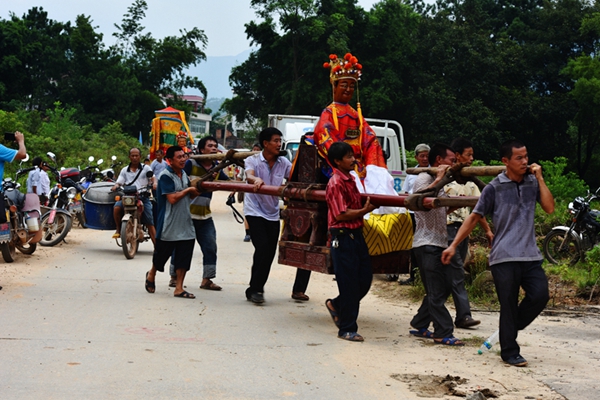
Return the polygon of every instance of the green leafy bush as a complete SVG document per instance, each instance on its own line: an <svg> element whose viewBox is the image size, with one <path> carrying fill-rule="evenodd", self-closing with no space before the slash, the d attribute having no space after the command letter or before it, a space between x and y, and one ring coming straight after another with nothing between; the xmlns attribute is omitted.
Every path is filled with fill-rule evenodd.
<svg viewBox="0 0 600 400"><path fill-rule="evenodd" d="M556 200L570 202L577 196L581 196L586 194L589 188L587 184L582 180L572 171L566 172L565 171L568 161L566 157L555 157L553 161L539 161L543 168L544 179L548 187Z"/></svg>
<svg viewBox="0 0 600 400"><path fill-rule="evenodd" d="M28 112L21 111L16 113L0 111L0 129L7 131L20 130L25 136L25 143L30 160L22 165L29 168L32 158L39 156L53 166L46 152L51 152L55 154L58 167L78 167L83 168L88 165L88 159L91 155L97 160L102 158L104 162L99 168L108 168L111 162L110 156L114 155L124 164L128 164L128 152L131 147L142 147L142 155L148 154L148 149L140 145L136 139L124 132L119 122L114 122L106 125L98 132L94 132L91 126L81 126L75 120L76 109L64 109L60 103L56 103L54 109L46 112L47 117L41 118L39 113L34 111ZM13 176L19 167L19 163L14 162L5 164L5 176ZM15 143L5 144L15 149Z"/></svg>

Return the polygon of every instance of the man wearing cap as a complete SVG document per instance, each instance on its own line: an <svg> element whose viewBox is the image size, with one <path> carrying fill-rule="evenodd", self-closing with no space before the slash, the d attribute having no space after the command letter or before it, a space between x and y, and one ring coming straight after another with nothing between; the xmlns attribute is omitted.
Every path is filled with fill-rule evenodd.
<svg viewBox="0 0 600 400"><path fill-rule="evenodd" d="M327 160L327 152L332 143L342 141L346 142L352 147L356 161L355 171L361 180L365 179L367 172L367 164L387 170L385 160L381 147L375 133L363 117L359 101L356 110L349 104L358 85L358 81L361 74L362 66L352 54L348 53L343 58L339 58L334 54L329 55L330 61L324 64L324 68L330 68L330 80L333 91L333 102L323 111L314 131L314 141L320 156ZM330 177L332 173L331 167L324 171L326 176Z"/></svg>
<svg viewBox="0 0 600 400"><path fill-rule="evenodd" d="M425 168L429 167L429 163L428 159L430 148L427 144L423 143L417 145L414 152L417 163L416 168ZM405 180L402 186L402 191L408 194L412 194L413 192L414 181L416 180L417 175L409 174Z"/></svg>

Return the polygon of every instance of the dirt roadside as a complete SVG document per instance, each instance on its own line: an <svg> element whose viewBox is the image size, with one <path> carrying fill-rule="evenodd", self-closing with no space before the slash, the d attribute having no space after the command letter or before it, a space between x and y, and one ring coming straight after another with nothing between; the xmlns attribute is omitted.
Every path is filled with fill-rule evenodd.
<svg viewBox="0 0 600 400"><path fill-rule="evenodd" d="M352 346L353 352L335 354L335 358L359 358L363 360L362 368L386 379L390 385L406 385L417 398L442 398L446 399L473 398L473 394L479 392L487 399L494 398L505 400L528 399L597 399L600 387L596 378L600 373L600 319L595 312L547 311L519 336L523 356L530 362L527 368L508 367L502 363L496 351L481 355L475 353L482 340L496 329L498 313L479 310L473 310L474 317L482 320L482 324L474 330L456 329L455 336L470 341L467 348L456 348L434 345L431 340L419 339L408 334L408 322L417 309L418 304L402 300L389 299L384 293L391 283L377 276L370 294L364 299L359 320L361 332L367 339L366 345ZM62 251L85 253L85 240L91 240L96 231L74 228L67 237L67 242L51 248L39 247L32 256L17 255L17 260L11 264L2 264L0 268L0 284L7 288L27 285L28 275L35 275L46 268L52 268ZM334 286L330 276L314 274L309 289L311 297L310 309L322 314L326 313L321 300L330 295ZM281 266L274 274L289 274L292 281L293 269ZM228 233L223 230L219 240Z"/></svg>

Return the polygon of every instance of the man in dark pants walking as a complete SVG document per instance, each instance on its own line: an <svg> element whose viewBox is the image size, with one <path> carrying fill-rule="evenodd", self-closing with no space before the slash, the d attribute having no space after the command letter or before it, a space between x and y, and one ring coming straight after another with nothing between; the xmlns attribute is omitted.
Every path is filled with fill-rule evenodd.
<svg viewBox="0 0 600 400"><path fill-rule="evenodd" d="M415 211L416 227L413 243L413 250L419 266L419 271L426 293L421 305L409 324L417 330L410 331L411 334L420 337L433 338L435 343L452 346L463 346L465 343L453 336L454 326L451 315L445 305L447 299L451 292L453 279L452 272L449 268L441 263L441 253L447 246L447 230L446 225L447 207L441 207L427 211ZM435 178L425 172L418 175L414 185L414 194L421 190L434 188L443 178L447 168L455 163L454 151L448 146L441 144L434 144L429 153L430 166L437 167L438 172ZM433 322L434 331L430 332L427 327ZM446 196L442 189L440 195Z"/></svg>
<svg viewBox="0 0 600 400"><path fill-rule="evenodd" d="M244 200L244 213L249 225L251 240L255 249L249 287L246 291L246 298L256 304L264 302L264 289L277 248L280 230L279 198L275 196L247 193ZM263 148L262 152L249 157L245 161L246 178L256 191L263 185L280 186L289 176L291 168L291 163L287 158L279 156L282 142L282 134L277 128L265 128L259 135L259 141ZM298 268L292 292L292 299L308 302L309 298L305 293L310 276L310 271Z"/></svg>
<svg viewBox="0 0 600 400"><path fill-rule="evenodd" d="M464 264L468 253L469 241L468 237L457 246L457 251L450 264L451 272L453 276L452 283L452 295L454 302L456 311L455 326L459 328L470 328L480 323L480 321L473 318L471 312L470 304L465 286L465 279ZM450 146L455 153L457 163L470 166L474 160L472 142L462 138L458 138L452 141ZM448 214L447 219L448 244L452 243L460 227L471 211L468 207L462 207ZM453 181L444 187L444 192L450 196L480 196L480 191L475 182L469 181L464 184ZM493 234L485 218L480 221L481 227L485 233L490 245L493 239Z"/></svg>
<svg viewBox="0 0 600 400"><path fill-rule="evenodd" d="M448 264L455 253L458 244L465 239L479 221L487 215L491 215L495 231L495 235L489 260L500 304L500 334L501 356L504 362L510 365L522 367L527 365L527 360L520 355L520 348L516 340L519 331L528 326L543 310L549 298L547 278L541 266L543 258L535 240L534 215L537 201L546 213L554 213L554 199L544 180L541 167L534 163L528 168L528 155L526 147L515 139L502 144L500 156L507 169L485 187L478 202L470 216L464 222L451 245L443 252L442 263ZM518 297L521 286L526 293L525 297L519 304Z"/></svg>
<svg viewBox="0 0 600 400"><path fill-rule="evenodd" d="M338 337L345 340L357 342L361 342L365 339L357 332L358 328L357 321L361 299L367 294L370 288L373 276L370 257L366 243L362 234L363 216L375 209L368 198L363 206L355 181L350 172L354 169L355 159L352 147L344 142L336 142L331 145L328 152L328 160L335 170L328 183L326 193L326 199L328 207L328 226L331 237L331 254L339 295L333 299L327 299L325 304L334 322L338 328Z"/></svg>

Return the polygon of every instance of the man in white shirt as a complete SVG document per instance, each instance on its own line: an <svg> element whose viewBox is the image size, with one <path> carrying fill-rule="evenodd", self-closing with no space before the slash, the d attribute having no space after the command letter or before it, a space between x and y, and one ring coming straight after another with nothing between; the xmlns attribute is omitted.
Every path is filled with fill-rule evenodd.
<svg viewBox="0 0 600 400"><path fill-rule="evenodd" d="M141 163L141 150L135 147L130 149L129 154L130 164L121 170L115 185L110 189L114 191L120 186L135 185L138 190L151 184L154 188L156 186L155 177L147 178L147 172L152 172L150 167ZM152 205L149 198L141 196L144 207L142 222L146 225L153 244L155 244L155 238L156 232L154 224ZM123 216L123 209L122 204L119 200L115 204L113 213L116 225L116 232L112 238L120 238L121 221Z"/></svg>
<svg viewBox="0 0 600 400"><path fill-rule="evenodd" d="M37 187L39 183L39 177L40 165L42 161L41 157L36 157L32 160L32 164L34 168L33 170L29 172L28 177L26 182L27 188L27 193L34 193L39 194L37 191Z"/></svg>
<svg viewBox="0 0 600 400"><path fill-rule="evenodd" d="M415 151L415 158L417 161L415 168L424 168L429 167L429 154L430 148L427 144L421 143L416 146ZM415 273L418 267L416 259L411 250L411 256L410 275L408 279L398 282L402 285L413 285L415 278ZM410 174L405 180L402 187L403 192L409 194L413 194L413 188L417 175ZM412 221L413 231L413 235L415 231L415 219L413 211L409 211ZM387 277L391 280L396 280L394 275L393 277Z"/></svg>
<svg viewBox="0 0 600 400"><path fill-rule="evenodd" d="M48 196L50 192L50 180L47 171L50 168L46 162L42 162L40 166L39 174L38 185L36 189L38 195L40 199L40 204L45 205L48 199Z"/></svg>

